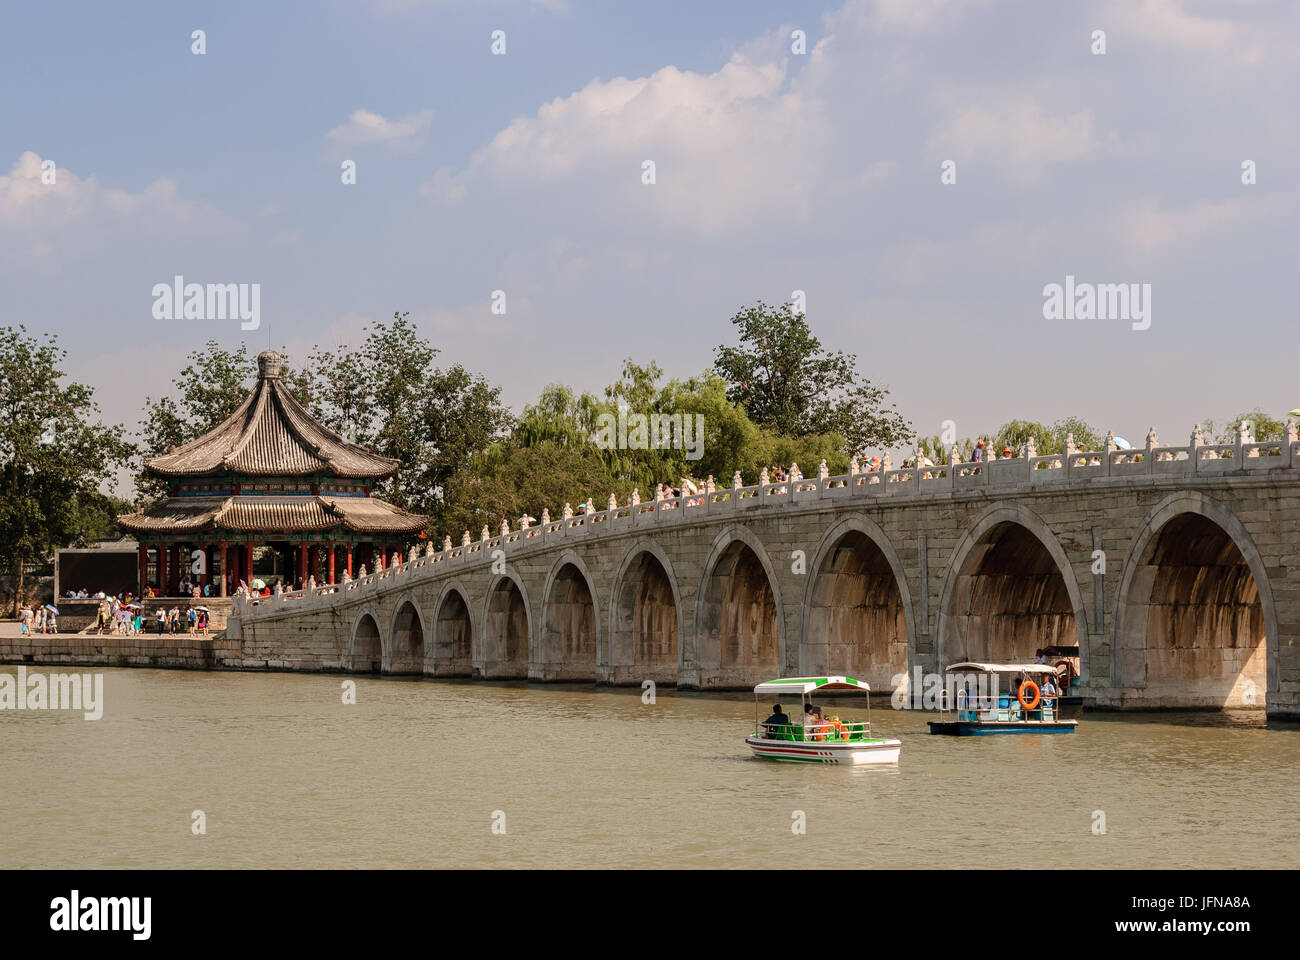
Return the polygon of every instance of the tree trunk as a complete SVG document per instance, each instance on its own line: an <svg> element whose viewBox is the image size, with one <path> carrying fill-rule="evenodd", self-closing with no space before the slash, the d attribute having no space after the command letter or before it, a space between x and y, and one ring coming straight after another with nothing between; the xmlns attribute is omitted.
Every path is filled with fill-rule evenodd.
<svg viewBox="0 0 1300 960"><path fill-rule="evenodd" d="M17 563L17 572L14 602L14 617L18 618L24 592L24 582L25 562L22 558L18 558Z"/></svg>

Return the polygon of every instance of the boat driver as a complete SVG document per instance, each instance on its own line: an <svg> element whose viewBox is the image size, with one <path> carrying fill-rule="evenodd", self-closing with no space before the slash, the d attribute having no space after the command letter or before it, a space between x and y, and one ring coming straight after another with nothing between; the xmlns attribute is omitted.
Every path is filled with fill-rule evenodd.
<svg viewBox="0 0 1300 960"><path fill-rule="evenodd" d="M779 702L773 705L773 714L763 722L769 735L779 732L784 732L779 729L790 725L790 718L783 710ZM773 727L779 728L774 731Z"/></svg>

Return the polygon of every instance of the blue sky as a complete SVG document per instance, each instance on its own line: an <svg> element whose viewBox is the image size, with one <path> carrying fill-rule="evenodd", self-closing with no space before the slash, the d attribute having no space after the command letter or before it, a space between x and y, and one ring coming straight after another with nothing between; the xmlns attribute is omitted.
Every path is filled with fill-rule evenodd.
<svg viewBox="0 0 1300 960"><path fill-rule="evenodd" d="M304 356L313 343L357 342L364 322L407 309L444 354L499 382L516 410L554 380L596 390L616 376L624 356L657 360L673 376L705 369L740 306L806 291L810 323L829 347L851 351L926 435L951 418L965 436L1018 416L1048 421L1072 413L1139 442L1150 425L1180 443L1197 420L1260 405L1276 413L1298 405L1293 269L1296 243L1300 4L1161 0L1083 3L898 0L799 4L382 1L368 3L48 4L11 7L0 40L0 275L6 322L58 333L70 350L69 371L95 385L107 418L135 425L145 395L164 392L186 353L210 338ZM262 328L245 335L234 321L154 320L151 287L177 274L197 283L261 283ZM1152 327L1136 332L1126 320L1045 321L1042 288L1069 274L1084 282L1152 284ZM39 162L57 164L57 184L40 184ZM791 30L807 31L807 54L791 52ZM506 56L489 52L494 29L506 31ZM357 163L357 184L340 183L341 161ZM506 316L489 312L495 289L507 292ZM205 30L207 53L191 54L192 30ZM656 161L656 184L641 184L643 160ZM956 162L957 183L940 183L943 161ZM1257 184L1240 182L1245 160L1256 163ZM1097 29L1106 31L1106 54L1090 51Z"/></svg>

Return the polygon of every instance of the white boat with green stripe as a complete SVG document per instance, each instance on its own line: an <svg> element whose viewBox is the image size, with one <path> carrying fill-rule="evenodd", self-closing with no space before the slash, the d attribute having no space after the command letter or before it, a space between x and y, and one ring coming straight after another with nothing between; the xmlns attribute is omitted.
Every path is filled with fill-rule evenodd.
<svg viewBox="0 0 1300 960"><path fill-rule="evenodd" d="M796 762L858 765L898 762L901 749L900 739L874 737L871 732L869 690L868 683L846 676L821 676L817 677L784 678L762 682L755 686L755 733L745 740L757 758ZM847 711L836 702L853 693L861 693L866 719L849 717ZM762 703L774 705L772 715L760 722ZM785 712L786 703L793 705L795 695L800 699L795 717ZM814 697L826 697L827 701L819 705L811 704ZM841 721L841 712L848 718Z"/></svg>

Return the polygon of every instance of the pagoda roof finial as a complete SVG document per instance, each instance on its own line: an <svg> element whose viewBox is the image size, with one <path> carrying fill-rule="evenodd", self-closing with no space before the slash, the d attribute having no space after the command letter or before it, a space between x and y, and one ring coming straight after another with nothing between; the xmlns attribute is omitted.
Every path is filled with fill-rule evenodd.
<svg viewBox="0 0 1300 960"><path fill-rule="evenodd" d="M281 374L283 363L283 356L276 351L268 349L258 354L257 359L259 379L278 379Z"/></svg>

